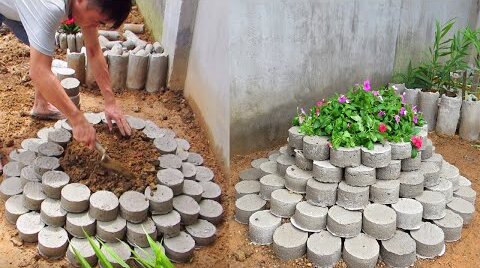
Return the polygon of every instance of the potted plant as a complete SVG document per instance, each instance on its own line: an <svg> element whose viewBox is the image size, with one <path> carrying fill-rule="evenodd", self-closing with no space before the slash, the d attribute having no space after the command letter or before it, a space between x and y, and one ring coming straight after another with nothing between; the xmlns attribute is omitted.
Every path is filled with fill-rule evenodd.
<svg viewBox="0 0 480 268"><path fill-rule="evenodd" d="M81 34L77 35L80 31L80 27L76 24L73 18L71 18L65 21L64 21L60 27L57 43L58 43L61 49L67 49L67 48L72 52L76 52L80 51L81 47L77 47L77 43L79 44L83 43L83 41ZM77 37L82 40L82 42L81 43L79 39L77 42Z"/></svg>

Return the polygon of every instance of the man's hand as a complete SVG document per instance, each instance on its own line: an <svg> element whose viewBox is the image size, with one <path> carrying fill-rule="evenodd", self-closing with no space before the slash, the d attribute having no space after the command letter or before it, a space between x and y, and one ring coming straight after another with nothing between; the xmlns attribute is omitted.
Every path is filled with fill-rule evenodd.
<svg viewBox="0 0 480 268"><path fill-rule="evenodd" d="M115 104L105 105L105 115L107 123L108 126L110 131L112 130L112 120L114 120L118 127L122 135L125 136L125 135L130 136L131 134L131 128L124 116L120 108Z"/></svg>
<svg viewBox="0 0 480 268"><path fill-rule="evenodd" d="M87 121L83 114L84 113L80 113L74 117L70 122L72 126L74 139L91 149L95 149L96 137L96 132L92 125Z"/></svg>

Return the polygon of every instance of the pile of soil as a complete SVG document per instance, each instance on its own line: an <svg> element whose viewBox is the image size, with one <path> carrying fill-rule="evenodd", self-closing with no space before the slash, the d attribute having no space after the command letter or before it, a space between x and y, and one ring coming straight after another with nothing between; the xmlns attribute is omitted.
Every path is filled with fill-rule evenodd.
<svg viewBox="0 0 480 268"><path fill-rule="evenodd" d="M97 138L106 150L109 157L119 162L125 168L133 174L133 178L110 171L100 165L101 155L97 150L93 151L79 143L74 141L68 145L64 156L60 160L61 167L70 176L71 182L75 182L82 183L88 186L92 192L103 190L108 190L114 192L118 197L125 191L132 190L143 192L147 186L156 184L156 164L160 154L151 141L142 132L133 130L131 137L123 137L116 128L111 133L106 124L95 125L97 133Z"/></svg>

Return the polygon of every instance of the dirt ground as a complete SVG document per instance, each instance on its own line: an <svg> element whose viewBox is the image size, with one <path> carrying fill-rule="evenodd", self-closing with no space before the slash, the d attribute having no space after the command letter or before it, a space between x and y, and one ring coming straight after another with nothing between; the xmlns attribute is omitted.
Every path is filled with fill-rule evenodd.
<svg viewBox="0 0 480 268"><path fill-rule="evenodd" d="M33 103L34 91L33 87L27 76L29 65L29 47L23 46L12 34L0 35L0 153L6 155L15 148L19 148L22 140L36 136L37 131L43 127L52 126L54 122L49 122L32 120L28 115ZM204 158L204 165L209 167L215 172L215 181L220 184L225 195L222 197L223 201L231 199L226 190L227 181L222 169L208 143L206 134L200 126L198 121L180 92L169 91L152 94L136 91L126 91L115 95L125 113L153 121L160 126L173 129L179 137L188 140L191 145L190 151L200 153ZM0 267L68 267L67 261L63 260L53 261L44 259L38 255L36 245L30 244L24 244L19 241L16 229L6 221L3 215L4 211L3 203L0 207ZM227 267L225 259L228 255L227 229L230 224L226 223L218 226L218 238L212 246L196 249L194 257L191 263L177 265L177 267ZM81 95L82 111L99 112L103 110L103 100L98 90L87 90L82 88ZM135 10L127 21L141 22L143 20ZM64 58L63 54L58 54L55 58Z"/></svg>

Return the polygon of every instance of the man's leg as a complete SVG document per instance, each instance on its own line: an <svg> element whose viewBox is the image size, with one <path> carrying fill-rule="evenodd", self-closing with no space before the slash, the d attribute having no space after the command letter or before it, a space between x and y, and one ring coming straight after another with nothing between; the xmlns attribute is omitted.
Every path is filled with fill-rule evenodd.
<svg viewBox="0 0 480 268"><path fill-rule="evenodd" d="M64 117L59 110L48 102L40 93L38 89L35 89L35 96L34 103L32 111L32 115L38 117L42 119L60 119L64 118ZM10 19L4 19L4 22L21 42L29 46L28 36L21 22L9 20Z"/></svg>

